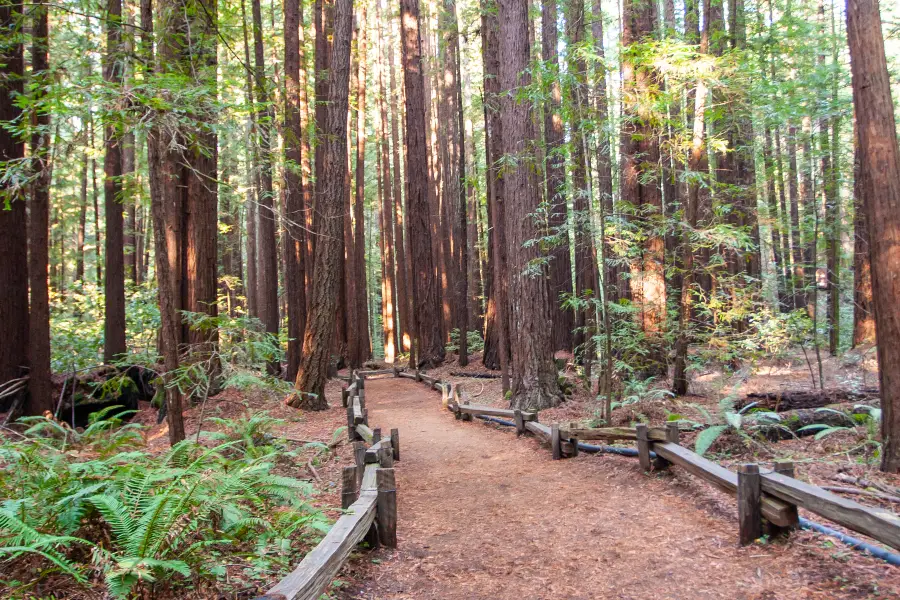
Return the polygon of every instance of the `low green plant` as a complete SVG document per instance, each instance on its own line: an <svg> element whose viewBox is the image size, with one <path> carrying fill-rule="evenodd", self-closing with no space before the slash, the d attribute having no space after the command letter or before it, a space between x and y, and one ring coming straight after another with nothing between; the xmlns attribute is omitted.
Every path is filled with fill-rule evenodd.
<svg viewBox="0 0 900 600"><path fill-rule="evenodd" d="M695 451L702 456L724 434L729 431L737 434L748 443L759 443L754 435L761 429L774 427L782 429L790 434L790 430L783 425L781 416L775 412L754 410L756 403L748 404L740 409L736 409L737 390L740 384L736 384L729 393L720 400L715 414L711 413L706 407L693 403L689 405L698 411L704 418L704 423L686 420L695 427L704 427L695 440ZM752 413L752 420L746 417Z"/></svg>
<svg viewBox="0 0 900 600"><path fill-rule="evenodd" d="M299 547L328 529L325 517L307 503L313 490L309 482L281 475L278 465L292 466L295 453L281 451L269 432L279 421L262 414L230 421L219 420L222 442L210 447L185 440L159 456L145 450L140 425L122 423L122 415L99 414L81 434L47 418L26 419L27 430L0 442L0 557L14 573L17 567L30 573L26 576L0 583L13 595L21 594L50 573L65 573L78 583L101 579L111 597L127 598L204 584L225 589L288 569ZM239 568L240 576L232 569L227 583L223 562ZM27 556L41 557L39 568L23 559Z"/></svg>

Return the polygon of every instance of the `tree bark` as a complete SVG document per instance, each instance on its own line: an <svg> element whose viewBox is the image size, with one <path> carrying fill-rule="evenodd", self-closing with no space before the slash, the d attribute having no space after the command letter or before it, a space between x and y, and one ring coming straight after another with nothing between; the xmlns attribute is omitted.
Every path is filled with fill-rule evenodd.
<svg viewBox="0 0 900 600"><path fill-rule="evenodd" d="M531 77L527 69L530 59L528 10L526 4L515 0L499 0L499 73L503 151L505 156L517 159L514 167L507 168L504 173L504 208L511 316L510 341L512 364L511 380L512 406L519 409L536 410L556 406L561 400L553 354L550 328L546 327L550 314L550 302L543 274L528 273L530 261L538 257L538 248L525 244L541 235L530 215L536 212L540 202L533 156L528 155L535 140L533 108L516 97L520 89L531 84Z"/></svg>
<svg viewBox="0 0 900 600"><path fill-rule="evenodd" d="M396 82L394 47L390 34L387 38L387 60L389 65L390 115L391 119L390 130L392 153L393 177L392 177L394 208L394 235L397 270L396 282L397 296L396 303L399 327L398 337L400 338L403 352L411 351L412 337L413 304L411 289L411 267L406 249L407 240L405 234L404 201L402 193L403 186L399 118L398 97L400 93ZM388 31L393 32L393 18Z"/></svg>
<svg viewBox="0 0 900 600"><path fill-rule="evenodd" d="M870 253L877 338L878 342L879 379L882 402L882 471L900 472L900 302L900 280L895 273L900 260L900 153L893 111L890 83L885 56L878 0L849 0L847 4L847 26L851 65L854 105L857 118L860 149L860 170L870 237Z"/></svg>
<svg viewBox="0 0 900 600"><path fill-rule="evenodd" d="M428 166L428 147L426 143L425 90L419 27L419 0L401 0L401 38L402 58L406 95L406 127L407 174L406 187L407 216L409 221L409 259L413 269L412 286L414 309L411 316L415 319L416 347L417 355L416 366L420 368L432 368L442 364L445 354L442 333L442 313L437 272L435 268L430 221Z"/></svg>
<svg viewBox="0 0 900 600"><path fill-rule="evenodd" d="M48 9L46 3L40 2L34 6L32 37L32 73L34 94L33 98L35 114L34 124L38 127L31 136L31 155L34 178L28 218L28 272L30 284L30 305L28 325L28 360L29 370L28 397L23 412L28 415L39 415L48 410L53 411L51 375L50 322L48 274L49 256L49 218L51 171L52 167L50 127L51 116L48 107L44 105L46 87L51 76L49 69Z"/></svg>
<svg viewBox="0 0 900 600"><path fill-rule="evenodd" d="M348 266L353 279L353 293L348 299L348 349L349 367L358 369L370 355L370 344L368 332L368 320L366 296L365 243L364 204L365 198L365 170L367 51L366 2L363 0L359 13L359 26L357 36L357 58L358 68L356 93L357 99L355 187L355 197L353 205L353 234L354 242L351 256L348 251Z"/></svg>
<svg viewBox="0 0 900 600"><path fill-rule="evenodd" d="M857 131L854 140L854 185L853 189L855 210L854 233L854 312L853 347L875 341L875 326L872 292L872 278L870 256L869 233L864 195L866 186L862 180L863 174L861 167L861 149Z"/></svg>
<svg viewBox="0 0 900 600"><path fill-rule="evenodd" d="M705 117L708 88L704 79L700 78L697 83L694 96L692 140L688 163L688 170L696 175L689 185L684 212L685 227L681 235L681 244L683 276L680 294L678 331L675 346L675 354L672 392L681 397L688 393L687 357L690 340L690 324L693 307L695 272L695 252L692 242L692 235L698 224L701 188L701 182L697 180L696 174L706 172L708 168L705 143ZM700 53L706 53L709 48L709 28L706 27L700 39ZM704 13L709 15L709 0L704 0Z"/></svg>
<svg viewBox="0 0 900 600"><path fill-rule="evenodd" d="M403 243L402 230L402 210L397 212L397 218L401 219L401 226L397 226L394 218L395 206L400 206L399 199L395 205L393 195L399 188L399 170L391 178L387 106L385 100L384 71L383 32L379 29L379 54L377 80L379 92L379 151L380 160L377 164L377 172L379 176L379 198L381 202L381 232L380 247L382 251L382 320L384 355L386 362L393 363L401 349L395 324L402 311L399 306L403 300L400 281L403 277L404 265L394 258L400 255ZM381 22L380 3L376 3L377 11L377 22ZM398 292L394 296L394 288Z"/></svg>
<svg viewBox="0 0 900 600"><path fill-rule="evenodd" d="M302 141L304 134L301 118L301 93L300 32L303 26L300 16L300 7L302 0L286 0L284 5L285 100L284 142L285 146L285 206L283 244L288 331L287 364L286 378L294 380L300 365L306 318L305 260L306 256L305 223L306 212L304 183L302 179Z"/></svg>
<svg viewBox="0 0 900 600"><path fill-rule="evenodd" d="M550 252L549 279L551 307L550 312L553 336L553 350L574 350L573 331L576 324L572 310L562 308L562 294L573 294L572 269L570 249L568 213L566 192L565 153L559 77L557 7L555 0L541 3L542 60L549 65L551 82L548 97L544 104L545 167L549 215L548 219L549 235L557 238Z"/></svg>
<svg viewBox="0 0 900 600"><path fill-rule="evenodd" d="M621 176L621 196L624 203L641 214L641 228L646 239L643 245L640 259L632 265L631 288L632 299L640 310L638 322L650 349L644 371L647 376L665 371L665 353L662 337L665 316L666 294L664 272L664 241L659 230L658 221L662 213L662 193L653 172L659 160L658 140L646 113L646 95L651 94L657 74L647 65L636 66L627 56L622 64L625 121L621 136L622 171ZM626 0L623 14L622 45L626 47L640 42L655 32L656 14L655 4Z"/></svg>
<svg viewBox="0 0 900 600"><path fill-rule="evenodd" d="M503 174L499 166L503 153L502 123L500 113L500 82L499 19L495 11L485 5L482 12L484 76L485 148L487 167L488 222L490 287L486 312L486 329L483 365L490 369L501 369L503 393L510 389L509 372L510 353L508 289L504 205L503 201L504 195Z"/></svg>
<svg viewBox="0 0 900 600"><path fill-rule="evenodd" d="M124 278L124 231L122 197L122 158L121 135L117 133L115 124L109 122L104 124L104 209L106 229L105 252L106 277L104 281L104 362L112 363L126 353ZM104 83L115 89L121 87L124 80L123 50L121 37L122 23L122 0L108 0L106 24L107 42L103 73Z"/></svg>
<svg viewBox="0 0 900 600"><path fill-rule="evenodd" d="M273 127L274 115L268 104L268 94L265 70L261 8L259 0L252 0L251 4L253 21L255 89L256 98L261 108L257 111L257 120L259 127L259 146L260 184L257 223L257 267L258 293L257 308L266 332L277 335L279 327L278 284L278 267L276 239L276 218L272 180L272 161L271 150L275 132ZM272 362L268 367L269 371L277 373L280 366Z"/></svg>
<svg viewBox="0 0 900 600"><path fill-rule="evenodd" d="M329 99L325 135L324 163L321 167L323 195L318 198L316 209L319 213L320 237L316 244L311 304L303 342L304 352L295 384L298 391L286 400L291 407L313 410L325 410L328 406L324 391L334 331L341 262L342 208L345 200L347 177L347 123L349 87L350 51L353 23L353 0L336 0L334 7L334 41L331 68L329 74Z"/></svg>
<svg viewBox="0 0 900 600"><path fill-rule="evenodd" d="M572 173L575 252L575 291L581 301L587 305L575 312L575 326L574 343L576 349L580 348L577 357L585 369L585 378L590 382L592 361L595 353L591 341L593 336L596 307L592 303L598 291L598 277L590 201L591 192L588 185L588 166L581 123L587 109L586 78L587 65L577 53L569 59L569 71L572 77L570 93L573 108L572 139ZM566 30L568 41L573 47L582 45L585 37L585 24L584 1L572 0L567 3Z"/></svg>

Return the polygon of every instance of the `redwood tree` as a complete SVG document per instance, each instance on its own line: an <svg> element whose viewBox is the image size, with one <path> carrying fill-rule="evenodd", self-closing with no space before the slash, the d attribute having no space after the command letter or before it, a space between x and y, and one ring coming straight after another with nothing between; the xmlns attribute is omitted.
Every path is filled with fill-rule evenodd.
<svg viewBox="0 0 900 600"><path fill-rule="evenodd" d="M550 316L550 304L547 287L542 273L534 273L530 263L538 257L539 249L527 243L541 236L532 216L539 207L540 197L533 159L529 154L536 139L532 106L528 102L517 98L520 88L531 85L531 77L528 68L530 56L528 6L519 0L499 0L499 74L503 153L507 160L513 159L513 165L504 170L504 215L506 223L507 271L509 282L511 369L512 406L522 409L537 410L554 406L561 400L553 354L550 328L546 326Z"/></svg>
<svg viewBox="0 0 900 600"><path fill-rule="evenodd" d="M122 187L122 149L120 137L115 123L107 121L104 125L104 201L106 232L105 241L105 253L106 275L104 282L105 314L104 327L104 361L110 363L126 353L124 280L125 276L123 207L121 203ZM118 89L124 80L124 64L122 60L122 0L108 0L106 25L107 31L107 43L103 69L104 82Z"/></svg>
<svg viewBox="0 0 900 600"><path fill-rule="evenodd" d="M563 122L561 112L561 94L558 73L559 69L558 48L557 3L553 0L542 3L542 60L549 65L550 79L549 97L544 104L544 118L545 164L550 233L558 238L550 254L552 258L549 267L549 279L554 350L573 350L573 338L574 320L572 312L561 307L560 295L573 293L572 273L567 214L568 210L565 192L565 163Z"/></svg>
<svg viewBox="0 0 900 600"><path fill-rule="evenodd" d="M443 362L445 354L442 336L442 311L437 273L435 268L428 196L428 148L426 144L425 93L424 74L422 69L421 42L419 28L419 0L401 0L401 37L402 59L406 97L406 120L405 127L407 162L406 197L409 228L409 256L413 273L411 285L414 303L411 317L415 320L417 367L426 368L436 367Z"/></svg>
<svg viewBox="0 0 900 600"><path fill-rule="evenodd" d="M340 274L342 225L342 212L347 182L347 119L349 87L350 52L353 24L353 0L336 0L334 7L334 37L331 68L329 74L329 102L327 113L322 170L323 180L323 193L318 199L317 206L320 236L315 246L314 256L315 262L310 307L303 343L304 351L296 381L297 392L288 397L287 402L291 407L322 411L328 407L324 391L335 323Z"/></svg>
<svg viewBox="0 0 900 600"><path fill-rule="evenodd" d="M878 0L847 0L847 28L851 62L853 94L859 136L861 189L869 226L870 252L882 412L882 471L900 472L900 302L900 278L895 275L900 260L900 155L883 40Z"/></svg>
<svg viewBox="0 0 900 600"><path fill-rule="evenodd" d="M29 370L28 401L24 413L31 415L36 415L48 410L52 411L54 406L52 395L51 368L49 289L48 285L50 184L52 165L50 161L50 111L43 103L46 87L50 81L48 47L48 9L45 3L39 2L34 9L32 52L32 71L35 82L35 129L31 141L31 155L35 179L33 185L28 221L29 253L28 267L30 287L29 330Z"/></svg>
<svg viewBox="0 0 900 600"><path fill-rule="evenodd" d="M301 121L300 40L299 32L303 25L300 16L300 5L303 0L286 0L284 4L285 72L285 122L284 126L285 148L285 207L283 245L288 332L287 365L286 378L294 379L299 368L306 317L305 249L305 214L304 193L301 168L303 160L301 141L304 134Z"/></svg>

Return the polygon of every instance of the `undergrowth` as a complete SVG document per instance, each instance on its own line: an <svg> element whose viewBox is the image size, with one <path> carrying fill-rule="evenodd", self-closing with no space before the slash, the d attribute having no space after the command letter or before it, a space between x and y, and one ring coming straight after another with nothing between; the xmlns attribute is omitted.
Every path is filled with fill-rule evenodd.
<svg viewBox="0 0 900 600"><path fill-rule="evenodd" d="M44 590L67 586L103 589L102 597L127 598L179 597L204 590L251 593L268 580L288 571L309 544L329 528L325 516L307 503L313 491L310 483L278 474L277 465L294 463L296 453L286 451L268 431L280 421L265 416L220 422L220 433L206 439L207 446L186 439L159 456L145 450L141 428L107 412L97 413L82 433L54 421L41 417L27 418L22 433L9 430L0 447L0 597L37 597L42 584Z"/></svg>

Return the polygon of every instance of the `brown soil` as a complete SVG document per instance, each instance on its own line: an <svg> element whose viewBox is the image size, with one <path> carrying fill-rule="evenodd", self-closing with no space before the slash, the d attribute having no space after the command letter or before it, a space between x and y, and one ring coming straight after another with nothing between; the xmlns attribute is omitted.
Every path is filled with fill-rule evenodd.
<svg viewBox="0 0 900 600"><path fill-rule="evenodd" d="M439 395L414 382L390 378L366 382L370 423L385 430L396 427L400 429L402 458L397 467L399 507L399 549L360 554L341 575L343 586L336 594L343 599L392 599L695 598L860 598L896 597L900 590L899 570L807 532L795 532L787 542L738 547L734 501L684 473L645 476L633 459L600 455L557 461L532 438L516 439L514 432L478 422L462 423L440 407Z"/></svg>

